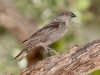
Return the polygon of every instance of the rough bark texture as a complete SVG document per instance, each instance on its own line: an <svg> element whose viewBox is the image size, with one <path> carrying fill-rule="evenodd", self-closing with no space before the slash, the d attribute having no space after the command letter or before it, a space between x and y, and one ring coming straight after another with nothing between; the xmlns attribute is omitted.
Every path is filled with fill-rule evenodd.
<svg viewBox="0 0 100 75"><path fill-rule="evenodd" d="M37 25L29 21L29 19L24 16L20 13L18 12L16 8L13 8L15 7L7 2L8 3L6 3L2 1L0 1L0 25L7 29L17 37L21 42L26 39L30 37L37 29ZM38 62L38 61L43 59L43 56L40 52L40 48L34 48L36 49L32 50L32 52L31 52L27 55L28 65L28 66L32 66L30 65L33 64L37 62Z"/></svg>
<svg viewBox="0 0 100 75"><path fill-rule="evenodd" d="M49 57L28 68L24 69L26 70L23 70L22 74L21 72L20 75L86 75L92 72L100 69L100 40L96 40L94 41L89 43L81 46L79 46L71 44L70 47L71 48L70 51L66 54L54 55L56 56Z"/></svg>

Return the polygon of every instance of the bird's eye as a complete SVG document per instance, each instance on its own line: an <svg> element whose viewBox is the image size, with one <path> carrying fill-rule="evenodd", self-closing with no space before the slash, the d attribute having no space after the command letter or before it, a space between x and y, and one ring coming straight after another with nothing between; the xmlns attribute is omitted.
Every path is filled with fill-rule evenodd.
<svg viewBox="0 0 100 75"><path fill-rule="evenodd" d="M69 12L66 12L66 16L69 16Z"/></svg>

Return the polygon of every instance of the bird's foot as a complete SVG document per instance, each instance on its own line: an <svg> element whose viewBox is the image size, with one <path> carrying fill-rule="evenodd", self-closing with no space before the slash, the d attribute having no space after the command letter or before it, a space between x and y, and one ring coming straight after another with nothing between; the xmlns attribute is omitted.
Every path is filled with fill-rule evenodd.
<svg viewBox="0 0 100 75"><path fill-rule="evenodd" d="M46 53L50 53L54 55L55 54L61 54L61 52L59 52L51 48L47 48L47 50L43 53L45 54Z"/></svg>

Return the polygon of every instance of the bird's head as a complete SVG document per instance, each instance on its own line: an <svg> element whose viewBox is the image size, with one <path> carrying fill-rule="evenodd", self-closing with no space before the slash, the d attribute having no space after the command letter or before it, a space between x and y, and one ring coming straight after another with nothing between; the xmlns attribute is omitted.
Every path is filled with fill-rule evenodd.
<svg viewBox="0 0 100 75"><path fill-rule="evenodd" d="M57 17L59 18L63 21L69 20L70 19L75 17L77 16L73 13L69 11L63 11L65 12L61 12L61 14Z"/></svg>

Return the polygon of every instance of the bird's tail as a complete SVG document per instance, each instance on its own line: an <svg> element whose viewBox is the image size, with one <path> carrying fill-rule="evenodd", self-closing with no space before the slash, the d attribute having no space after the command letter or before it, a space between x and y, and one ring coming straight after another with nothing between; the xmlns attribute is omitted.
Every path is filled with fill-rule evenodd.
<svg viewBox="0 0 100 75"><path fill-rule="evenodd" d="M26 46L17 56L13 59L20 61L25 57L34 46L32 48L32 44L31 46Z"/></svg>

